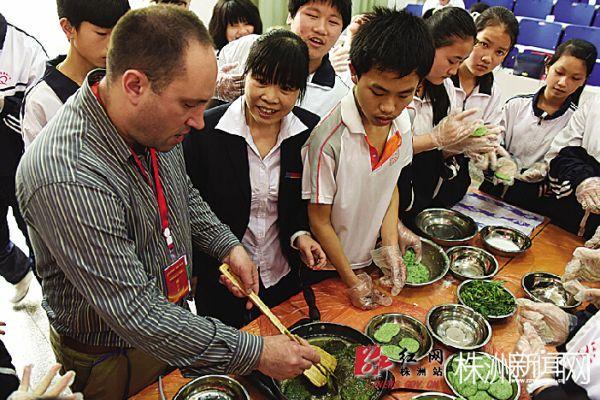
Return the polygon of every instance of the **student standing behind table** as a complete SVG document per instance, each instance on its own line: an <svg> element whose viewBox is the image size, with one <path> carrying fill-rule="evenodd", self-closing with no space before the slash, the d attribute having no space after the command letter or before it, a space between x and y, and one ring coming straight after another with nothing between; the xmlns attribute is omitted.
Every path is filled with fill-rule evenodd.
<svg viewBox="0 0 600 400"><path fill-rule="evenodd" d="M445 7L457 7L465 9L465 5L463 0L426 0L423 6L422 13L423 17L430 10L438 10Z"/></svg>
<svg viewBox="0 0 600 400"><path fill-rule="evenodd" d="M303 198L310 200L308 211L311 230L325 251L329 262L337 271L347 287L347 292L353 305L364 310L391 303L391 299L374 288L371 277L360 270L372 264L371 251L375 249L377 240L380 235L383 246L397 250L388 252L387 257L392 269L392 282L396 290L403 285L405 269L398 246L402 248L413 247L420 253L420 239L398 222L399 195L396 185L401 170L410 163L412 156L412 140L410 120L404 108L410 103L419 81L430 71L434 56L434 49L430 34L422 20L403 11L377 8L367 15L352 41L350 56L354 87L331 111L313 132L304 148Z"/></svg>
<svg viewBox="0 0 600 400"><path fill-rule="evenodd" d="M34 264L33 257L29 257L11 242L7 216L10 206L18 227L26 238L29 249L32 248L29 242L26 224L21 215L15 194L15 178L16 170L24 148L21 133L19 113L24 93L30 87L42 76L47 56L42 46L36 39L20 29L7 22L4 16L0 13L0 189L0 275L15 287L15 292L10 302L17 303L27 295L33 275Z"/></svg>
<svg viewBox="0 0 600 400"><path fill-rule="evenodd" d="M337 41L343 29L350 25L352 8L351 0L288 0L288 9L289 13L287 21L290 26L291 31L300 36L307 45L309 50L309 74L306 93L299 106L322 117L328 113L348 91L349 87L334 70L329 60L329 51ZM259 35L248 35L229 44L222 49L219 55L219 65L237 63L238 67L232 72L239 74L244 70L244 66L252 43L257 39ZM238 97L239 93L233 93L233 96L226 95L222 96L221 100L231 101ZM217 93L223 92L217 87Z"/></svg>
<svg viewBox="0 0 600 400"><path fill-rule="evenodd" d="M111 32L118 19L130 9L128 0L57 0L57 7L60 25L69 42L69 50L67 55L62 55L47 62L44 75L40 81L26 93L21 110L21 126L25 147L29 146L46 124L66 101L80 87L88 73L94 68L106 68L106 56Z"/></svg>
<svg viewBox="0 0 600 400"><path fill-rule="evenodd" d="M588 100L575 111L565 127L555 137L545 158L545 162L549 165L548 179L549 183L549 190L548 197L543 201L545 214L551 218L554 223L573 233L583 233L583 237L587 239L592 236L600 224L600 145L600 130L598 126L598 121L600 117L600 99L597 95Z"/></svg>
<svg viewBox="0 0 600 400"><path fill-rule="evenodd" d="M415 214L429 207L450 207L463 198L470 184L470 179L466 151L486 153L494 149L497 132L493 131L484 138L474 138L469 135L482 123L471 117L477 110L467 110L461 114L453 115L461 109L457 104L454 85L450 77L456 74L462 62L467 59L473 48L477 31L472 17L463 9L455 7L448 7L434 13L426 22L434 41L436 49L434 65L421 83L411 105L413 124L413 147L415 155L411 167L404 170L399 182L400 192L408 193L412 190L412 198L407 195L400 209L408 211L402 215L405 222L412 226ZM454 135L447 135L447 126L457 126Z"/></svg>
<svg viewBox="0 0 600 400"><path fill-rule="evenodd" d="M547 63L546 68L546 85L534 94L518 96L511 99L504 105L502 124L505 128L504 147L509 154L498 161L498 170L502 167L503 161L512 157L514 165L511 174L506 175L504 180L496 178L491 171L486 174L486 179L481 187L483 191L502 198L508 202L532 211L542 213L547 213L544 196L548 164L544 159L554 140L568 123L575 112L586 82L594 67L597 56L597 51L594 45L584 40L573 39L561 44Z"/></svg>
<svg viewBox="0 0 600 400"><path fill-rule="evenodd" d="M319 118L315 115L293 105L305 94L308 71L308 47L298 36L288 30L278 29L264 34L253 44L246 66L245 76L246 82L244 95L232 103L215 108L206 113L204 129L191 132L183 144L187 170L193 184L220 220L229 226L244 246L259 269L261 299L272 308L301 290L298 271L303 261L310 267L324 266L325 256L320 246L310 235L306 205L301 199L302 147ZM196 297L198 314L216 317L228 325L241 327L257 316L257 309L246 319L245 300L233 297L219 281L218 260L198 251L194 256L196 276L200 277Z"/></svg>

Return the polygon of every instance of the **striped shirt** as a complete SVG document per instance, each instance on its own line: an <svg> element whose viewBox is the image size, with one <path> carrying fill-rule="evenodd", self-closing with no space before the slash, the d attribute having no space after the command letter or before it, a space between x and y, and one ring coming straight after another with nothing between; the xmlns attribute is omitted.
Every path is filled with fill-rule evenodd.
<svg viewBox="0 0 600 400"><path fill-rule="evenodd" d="M263 343L261 338L235 330L214 319L197 316L177 305L167 302L161 270L170 263L167 246L161 232L157 201L153 190L139 172L128 147L89 88L104 76L104 71L92 71L81 87L48 124L24 156L17 172L17 195L28 226L39 272L43 280L44 303L51 325L60 333L85 344L139 348L173 366L193 366L202 372L246 374L257 367ZM182 148L178 146L168 152L159 154L160 175L169 208L169 221L177 255L192 256L192 243L220 260L239 242L226 226L219 221L191 184L186 174ZM141 157L149 171L148 157Z"/></svg>

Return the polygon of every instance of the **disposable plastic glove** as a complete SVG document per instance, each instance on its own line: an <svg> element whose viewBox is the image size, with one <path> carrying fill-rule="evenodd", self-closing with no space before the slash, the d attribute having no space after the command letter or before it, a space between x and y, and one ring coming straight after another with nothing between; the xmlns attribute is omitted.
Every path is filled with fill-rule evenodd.
<svg viewBox="0 0 600 400"><path fill-rule="evenodd" d="M596 214L600 214L600 177L592 177L585 180L578 185L576 189L576 197L578 201L584 209Z"/></svg>
<svg viewBox="0 0 600 400"><path fill-rule="evenodd" d="M450 154L458 154L465 153L469 158L474 158L478 155L488 154L495 151L499 145L499 138L504 130L504 128L500 126L493 126L489 125L485 126L487 133L483 136L476 136L470 135L461 141L447 147L443 150Z"/></svg>
<svg viewBox="0 0 600 400"><path fill-rule="evenodd" d="M331 51L329 60L332 66L336 73L340 74L348 71L349 67L349 51L350 47L344 44L344 45L337 46Z"/></svg>
<svg viewBox="0 0 600 400"><path fill-rule="evenodd" d="M468 120L471 116L478 112L478 109L471 109L458 113L452 114L441 120L439 124L434 127L430 134L433 143L437 149L443 149L460 141L471 135L475 130L475 129L483 124L483 120Z"/></svg>
<svg viewBox="0 0 600 400"><path fill-rule="evenodd" d="M521 181L531 183L535 183L543 181L546 177L548 173L549 169L548 164L544 161L535 163L517 176L517 179Z"/></svg>
<svg viewBox="0 0 600 400"><path fill-rule="evenodd" d="M537 333L545 343L554 345L563 344L566 340L569 334L570 324L576 322L577 317L567 313L557 306L550 303L538 303L528 299L520 298L516 300L519 307L517 319L520 325L521 332L524 332L524 325L526 322L530 323Z"/></svg>
<svg viewBox="0 0 600 400"><path fill-rule="evenodd" d="M590 282L600 282L600 249L590 249L586 247L577 247L573 253L573 258L566 264L565 271L562 277L562 281L566 282L577 279L581 281Z"/></svg>
<svg viewBox="0 0 600 400"><path fill-rule="evenodd" d="M600 248L600 226L599 226L594 234L592 238L585 242L585 247L592 249L596 249Z"/></svg>
<svg viewBox="0 0 600 400"><path fill-rule="evenodd" d="M565 282L564 285L565 290L572 294L576 300L583 302L589 302L595 306L600 308L600 289L595 289L587 287L577 280L570 280L572 281Z"/></svg>
<svg viewBox="0 0 600 400"><path fill-rule="evenodd" d="M497 161L495 170L494 171L494 184L502 184L508 186L512 186L519 169L516 161L511 157L500 157Z"/></svg>
<svg viewBox="0 0 600 400"><path fill-rule="evenodd" d="M245 81L243 75L230 73L234 69L238 66L238 62L234 63L226 64L221 67L218 73L216 84L214 97L220 100L230 102L236 99L242 95Z"/></svg>
<svg viewBox="0 0 600 400"><path fill-rule="evenodd" d="M371 251L371 255L375 264L381 269L384 275L380 280L381 284L386 287L390 287L392 296L397 296L403 288L406 281L406 269L399 246L383 246Z"/></svg>
<svg viewBox="0 0 600 400"><path fill-rule="evenodd" d="M399 244L402 255L404 255L408 249L412 249L414 251L415 255L417 261L421 261L422 253L422 245L421 238L406 227L403 223L399 221L398 226Z"/></svg>
<svg viewBox="0 0 600 400"><path fill-rule="evenodd" d="M353 287L347 290L348 295L350 296L351 302L355 307L365 310L373 309L379 306L388 306L392 304L392 299L388 296L375 289L371 278L367 273L362 273L357 276L359 283Z"/></svg>
<svg viewBox="0 0 600 400"><path fill-rule="evenodd" d="M73 383L75 376L75 371L69 371L64 375L58 379L56 383L50 387L51 382L61 368L61 364L55 364L43 378L35 388L30 388L30 381L32 365L29 365L24 368L23 375L19 388L9 396L7 400L30 400L41 399L74 400L78 400L83 399L83 395L79 393L68 395L63 395L62 392Z"/></svg>
<svg viewBox="0 0 600 400"><path fill-rule="evenodd" d="M540 355L546 353L545 345L533 326L526 321L523 326L523 333L516 344L513 353L527 355L527 364L525 368L516 368L520 379L528 381L552 377L551 373L544 370L549 370L549 368L539 368L541 365L536 358L530 356Z"/></svg>

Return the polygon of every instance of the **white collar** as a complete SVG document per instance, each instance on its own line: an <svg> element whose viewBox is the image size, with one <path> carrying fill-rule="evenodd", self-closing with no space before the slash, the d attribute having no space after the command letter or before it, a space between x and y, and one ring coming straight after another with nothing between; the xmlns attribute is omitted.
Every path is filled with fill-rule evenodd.
<svg viewBox="0 0 600 400"><path fill-rule="evenodd" d="M366 132L355 99L353 90L351 90L341 99L341 117L344 124L351 133L361 134L366 136ZM402 117L402 113L393 120L390 128L390 132L388 136L400 131L399 127L402 126L399 119Z"/></svg>

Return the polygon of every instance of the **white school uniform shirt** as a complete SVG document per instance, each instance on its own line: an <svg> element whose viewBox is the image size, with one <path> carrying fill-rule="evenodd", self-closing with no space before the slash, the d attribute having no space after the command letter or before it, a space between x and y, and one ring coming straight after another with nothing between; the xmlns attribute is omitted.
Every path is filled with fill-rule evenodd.
<svg viewBox="0 0 600 400"><path fill-rule="evenodd" d="M21 109L21 129L26 149L38 135L51 118L55 115L62 106L79 88L78 84L60 72L56 67L67 57L63 55L47 62L46 69L43 77L31 88L26 92Z"/></svg>
<svg viewBox="0 0 600 400"><path fill-rule="evenodd" d="M557 156L562 148L570 146L582 146L587 152L590 155L600 162L600 127L597 125L600 120L600 96L594 95L578 108L572 115L566 126L556 135L546 156L546 160L548 163Z"/></svg>
<svg viewBox="0 0 600 400"><path fill-rule="evenodd" d="M505 126L504 141L505 149L521 162L521 168L525 169L531 167L534 163L543 161L551 146L554 139L566 125L578 106L567 100L559 110L550 116L536 106L540 95L546 87L542 87L536 94L517 96L507 101L503 108L501 125Z"/></svg>
<svg viewBox="0 0 600 400"><path fill-rule="evenodd" d="M0 99L3 103L4 98L12 96L20 96L43 75L47 58L47 55L43 47L38 40L24 31L8 23L4 17L0 13ZM3 121L6 126L17 134L21 134L20 120L18 115L7 115Z"/></svg>
<svg viewBox="0 0 600 400"><path fill-rule="evenodd" d="M450 0L448 4L444 6L440 5L440 1L438 0L426 0L423 7L422 11L422 15L423 15L429 10L435 8L453 7L457 7L465 9L465 4L463 0Z"/></svg>
<svg viewBox="0 0 600 400"><path fill-rule="evenodd" d="M409 111L412 123L412 133L416 136L430 133L433 128L433 110L431 101L427 98L423 99L415 95L412 102L407 108ZM450 78L446 78L443 83L450 101L450 109L448 114L459 110L459 108L456 97L456 93L453 82Z"/></svg>
<svg viewBox="0 0 600 400"><path fill-rule="evenodd" d="M370 265L372 261L370 253L375 247L381 226L402 169L412 161L412 141L410 119L406 110L393 121L385 148L378 161L377 151L368 142L365 130L353 94L351 90L313 131L303 149L303 170L302 193L303 199L309 199L311 203L331 204L331 223L341 243L344 252L352 268L357 269Z"/></svg>
<svg viewBox="0 0 600 400"><path fill-rule="evenodd" d="M456 103L460 111L464 111L470 109L476 108L480 110L471 118L483 120L487 124L499 125L502 119L502 112L501 93L500 89L494 80L491 74L482 78L468 97L461 85L458 75L453 76L451 79L454 84Z"/></svg>
<svg viewBox="0 0 600 400"><path fill-rule="evenodd" d="M265 157L261 158L245 119L245 104L243 96L233 102L221 118L215 128L233 135L239 136L245 139L247 146L251 192L251 202L249 222L245 233L242 239L242 243L259 269L261 280L266 288L273 286L290 272L290 267L283 253L279 236L279 229L277 224L278 214L278 202L280 175L281 143L286 139L301 133L309 129L291 112L283 118L277 142Z"/></svg>
<svg viewBox="0 0 600 400"><path fill-rule="evenodd" d="M307 88L303 99L297 103L297 105L321 117L325 116L342 98L350 89L350 84L337 74L329 61L328 56L325 56L321 65L316 71L308 76L307 81ZM218 62L219 70L224 64L238 63L238 65L231 73L239 74L243 73L248 56L252 45L260 35L251 34L243 37L229 43L220 50L218 58Z"/></svg>
<svg viewBox="0 0 600 400"><path fill-rule="evenodd" d="M570 370L571 377L575 383L586 391L588 397L592 400L600 400L600 313L597 313L587 321L566 345L566 356L561 360L563 365Z"/></svg>

